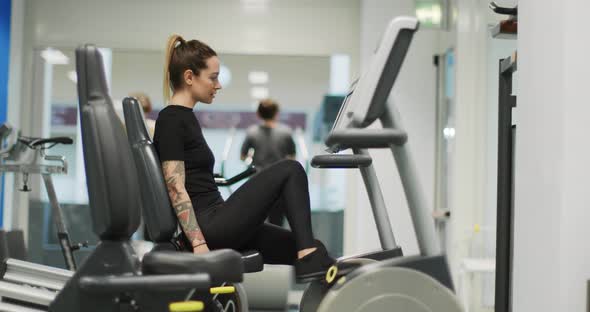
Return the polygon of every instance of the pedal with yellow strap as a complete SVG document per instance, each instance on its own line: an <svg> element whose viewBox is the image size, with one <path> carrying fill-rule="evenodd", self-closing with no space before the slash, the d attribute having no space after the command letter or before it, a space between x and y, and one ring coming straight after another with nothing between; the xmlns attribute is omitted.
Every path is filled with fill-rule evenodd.
<svg viewBox="0 0 590 312"><path fill-rule="evenodd" d="M342 277L344 277L341 282L345 282L345 276L349 273L361 266L368 263L372 263L372 260L356 259L352 259L347 261L337 263L331 266L326 273L325 282L329 285L333 285L336 281L340 281Z"/></svg>

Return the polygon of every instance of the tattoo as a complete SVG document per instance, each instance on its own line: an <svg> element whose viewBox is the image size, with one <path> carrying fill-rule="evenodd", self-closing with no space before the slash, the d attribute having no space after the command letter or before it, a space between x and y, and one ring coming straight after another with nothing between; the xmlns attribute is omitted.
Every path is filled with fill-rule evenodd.
<svg viewBox="0 0 590 312"><path fill-rule="evenodd" d="M193 246L204 242L204 237L198 224L191 201L185 188L185 167L183 161L163 161L162 166L163 174L165 179L168 192L171 202L183 231Z"/></svg>

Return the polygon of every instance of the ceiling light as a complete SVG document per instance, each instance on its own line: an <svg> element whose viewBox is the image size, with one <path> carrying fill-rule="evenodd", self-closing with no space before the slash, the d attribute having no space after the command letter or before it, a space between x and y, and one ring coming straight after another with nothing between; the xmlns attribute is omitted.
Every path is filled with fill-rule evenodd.
<svg viewBox="0 0 590 312"><path fill-rule="evenodd" d="M455 137L455 128L449 127L447 127L443 129L443 135L445 138L446 139L451 139Z"/></svg>
<svg viewBox="0 0 590 312"><path fill-rule="evenodd" d="M245 11L251 13L263 13L267 11L268 11L269 4L269 0L241 0L241 2Z"/></svg>
<svg viewBox="0 0 590 312"><path fill-rule="evenodd" d="M443 14L443 10L440 4L436 2L430 1L420 1L416 6L415 14L421 24L427 25L431 27L434 26L440 26L442 21Z"/></svg>
<svg viewBox="0 0 590 312"><path fill-rule="evenodd" d="M268 98L269 94L269 89L265 87L252 87L250 93L252 98L256 100L260 100L266 98Z"/></svg>
<svg viewBox="0 0 590 312"><path fill-rule="evenodd" d="M227 88L230 84L232 77L231 71L230 70L227 66L223 65L221 65L220 68L219 76L218 78L220 83L223 88Z"/></svg>
<svg viewBox="0 0 590 312"><path fill-rule="evenodd" d="M248 74L248 79L251 84L264 84L268 83L269 79L269 75L268 72L262 71L250 71Z"/></svg>
<svg viewBox="0 0 590 312"><path fill-rule="evenodd" d="M77 78L77 74L73 69L71 72L70 70L67 74L68 79L75 83L76 85L78 80Z"/></svg>
<svg viewBox="0 0 590 312"><path fill-rule="evenodd" d="M69 59L64 53L59 50L51 48L44 49L41 53L42 58L48 63L54 65L65 65L69 63Z"/></svg>

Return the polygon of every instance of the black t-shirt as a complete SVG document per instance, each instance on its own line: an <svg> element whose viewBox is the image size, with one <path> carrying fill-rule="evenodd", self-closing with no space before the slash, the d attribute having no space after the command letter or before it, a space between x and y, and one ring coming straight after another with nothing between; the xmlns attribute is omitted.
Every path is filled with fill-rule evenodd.
<svg viewBox="0 0 590 312"><path fill-rule="evenodd" d="M191 108L177 105L167 105L159 114L156 122L154 136L154 145L158 153L161 162L168 161L184 161L186 178L185 186L196 213L204 211L211 207L221 204L223 200L214 181L213 171L215 158L204 137L199 123Z"/></svg>

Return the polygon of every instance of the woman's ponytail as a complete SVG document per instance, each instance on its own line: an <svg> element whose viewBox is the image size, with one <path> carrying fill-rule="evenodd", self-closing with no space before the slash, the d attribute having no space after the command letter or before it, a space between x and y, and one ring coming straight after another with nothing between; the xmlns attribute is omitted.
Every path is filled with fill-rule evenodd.
<svg viewBox="0 0 590 312"><path fill-rule="evenodd" d="M171 87L169 66L170 68L171 59L174 53L175 48L176 48L178 43L183 44L184 40L180 35L174 34L169 37L166 47L166 51L164 63L164 68L163 89L164 101L167 102L170 98L170 91Z"/></svg>

